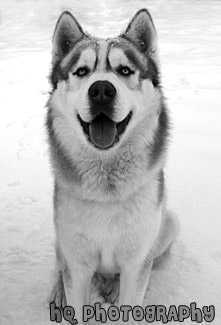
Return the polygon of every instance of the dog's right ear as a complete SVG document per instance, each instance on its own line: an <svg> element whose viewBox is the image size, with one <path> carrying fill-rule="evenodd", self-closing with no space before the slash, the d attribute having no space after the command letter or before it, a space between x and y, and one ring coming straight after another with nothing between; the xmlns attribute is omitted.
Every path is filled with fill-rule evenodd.
<svg viewBox="0 0 221 325"><path fill-rule="evenodd" d="M71 13L67 11L65 11L60 16L56 25L53 37L53 42L52 63L54 64L63 59L63 58L80 39L84 37L84 33L82 28L80 25Z"/></svg>

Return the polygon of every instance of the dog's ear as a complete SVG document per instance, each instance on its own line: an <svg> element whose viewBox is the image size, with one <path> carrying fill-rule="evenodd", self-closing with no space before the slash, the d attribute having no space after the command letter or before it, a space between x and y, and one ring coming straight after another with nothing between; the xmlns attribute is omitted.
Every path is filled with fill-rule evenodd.
<svg viewBox="0 0 221 325"><path fill-rule="evenodd" d="M80 25L71 13L67 11L65 11L60 16L56 25L53 37L53 42L52 63L54 64L57 62L62 60L62 59L79 40L84 37L84 33L82 28Z"/></svg>
<svg viewBox="0 0 221 325"><path fill-rule="evenodd" d="M153 57L151 58L157 57L157 37L155 27L153 21L149 12L145 9L142 9L138 11L130 22L124 34L122 35L124 36L134 43L139 49L141 51L145 54L150 55Z"/></svg>

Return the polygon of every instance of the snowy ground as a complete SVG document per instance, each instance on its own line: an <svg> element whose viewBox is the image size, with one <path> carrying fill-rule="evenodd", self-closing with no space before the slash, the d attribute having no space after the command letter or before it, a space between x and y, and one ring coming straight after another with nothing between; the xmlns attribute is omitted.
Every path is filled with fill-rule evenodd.
<svg viewBox="0 0 221 325"><path fill-rule="evenodd" d="M55 1L1 0L0 7L0 105L1 109L0 128L0 184L0 313L0 325L45 325L50 324L46 298L50 290L54 261L54 232L52 218L52 180L49 167L44 128L45 104L49 87L46 76L49 70L51 44L50 40L56 20L61 10L70 8L87 30L96 35L108 36L116 34L124 27L136 10L142 7L148 7L153 15L159 36L164 87L171 111L174 128L167 168L168 201L170 206L179 216L181 223L181 233L168 258L152 273L149 287L146 294L145 304L180 305L188 305L192 302L196 302L198 307L214 305L216 309L215 325L221 325L221 144L221 19L221 2L210 0L194 0L182 1L178 0L158 1L139 0L101 1L97 0L85 1ZM192 324L189 318L184 324Z"/></svg>

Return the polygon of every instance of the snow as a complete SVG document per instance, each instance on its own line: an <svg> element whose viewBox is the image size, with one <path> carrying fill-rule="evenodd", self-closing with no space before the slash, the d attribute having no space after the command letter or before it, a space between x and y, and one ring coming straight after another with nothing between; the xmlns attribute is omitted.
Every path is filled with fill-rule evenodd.
<svg viewBox="0 0 221 325"><path fill-rule="evenodd" d="M220 58L221 48L221 2L213 0L123 1L74 1L54 1L2 0L0 6L1 18L0 41L0 105L1 109L0 130L1 171L0 176L0 220L1 224L0 233L0 325L50 324L47 298L51 288L54 263L54 232L52 210L52 190L53 186L48 159L44 121L46 110L45 106L50 88L47 79L50 60L51 38L56 20L62 10L70 8L84 27L93 34L100 36L109 36L118 34L137 10L143 7L149 8L158 30L164 87L173 123L172 137L166 171L168 194L168 205L178 214L181 225L181 231L168 256L152 272L145 300L144 305L189 305L195 301L199 307L214 305L216 310L214 325L221 324L221 156L221 62ZM183 324L191 324L191 320L187 319Z"/></svg>

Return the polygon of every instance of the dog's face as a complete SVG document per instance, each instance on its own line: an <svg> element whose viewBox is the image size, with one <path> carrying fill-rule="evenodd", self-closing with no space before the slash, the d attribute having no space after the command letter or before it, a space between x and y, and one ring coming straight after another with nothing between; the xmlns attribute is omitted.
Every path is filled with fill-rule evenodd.
<svg viewBox="0 0 221 325"><path fill-rule="evenodd" d="M151 119L158 114L159 81L158 64L155 29L149 13L145 10L141 10L133 18L125 32L117 38L108 39L104 40L92 37L84 33L80 25L70 13L64 12L59 19L55 31L53 41L54 46L53 51L51 81L53 85L53 92L51 98L51 104L57 115L67 123L65 127L69 129L69 137L73 136L90 148L101 151L105 149L110 150L117 147L129 137L133 129L139 126L140 121Z"/></svg>

